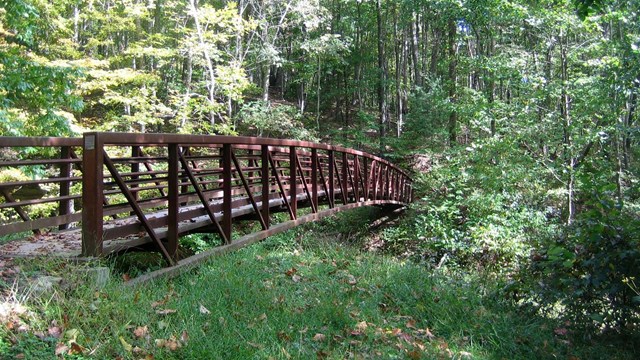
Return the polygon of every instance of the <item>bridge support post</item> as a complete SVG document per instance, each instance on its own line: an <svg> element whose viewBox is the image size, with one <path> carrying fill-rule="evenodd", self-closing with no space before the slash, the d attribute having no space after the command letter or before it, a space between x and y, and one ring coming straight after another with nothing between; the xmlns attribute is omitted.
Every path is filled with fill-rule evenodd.
<svg viewBox="0 0 640 360"><path fill-rule="evenodd" d="M317 166L318 162L318 158L317 149L312 148L311 161L311 174L312 196L312 202L317 212L319 211L318 194L318 170Z"/></svg>
<svg viewBox="0 0 640 360"><path fill-rule="evenodd" d="M290 203L293 220L297 219L297 176L296 178L297 170L296 166L297 162L297 158L296 147L290 146L289 150L290 156L289 165L290 163L290 177L289 181L290 195Z"/></svg>
<svg viewBox="0 0 640 360"><path fill-rule="evenodd" d="M61 216L66 215L72 213L72 201L68 200L61 200L59 204L59 215ZM67 162L60 165L60 178L67 178L71 177L71 164ZM60 183L60 196L63 197L68 196L70 193L71 181L67 180ZM60 158L64 160L71 160L71 148L68 146L63 146L61 150ZM59 225L59 230L63 230L68 228L68 224L67 223Z"/></svg>
<svg viewBox="0 0 640 360"><path fill-rule="evenodd" d="M348 157L346 152L342 152L342 168L341 170L342 176L341 180L342 184L342 188L341 186L342 192L343 204L347 205L349 197L348 180Z"/></svg>
<svg viewBox="0 0 640 360"><path fill-rule="evenodd" d="M261 145L261 173L262 195L262 204L261 211L267 230L270 226L270 209L269 205L270 199L270 188L271 184L270 180L269 163L269 149L268 145Z"/></svg>
<svg viewBox="0 0 640 360"><path fill-rule="evenodd" d="M335 208L335 185L334 187L335 179L334 181L335 176L334 172L335 162L334 154L333 150L328 150L328 159L329 167L328 165L329 191L329 204L330 208Z"/></svg>
<svg viewBox="0 0 640 360"><path fill-rule="evenodd" d="M231 243L232 223L232 167L231 148L231 144L224 144L222 157L223 173L223 216L222 229L226 238L228 243Z"/></svg>
<svg viewBox="0 0 640 360"><path fill-rule="evenodd" d="M178 225L179 221L178 217L180 204L179 203L179 149L178 144L169 144L168 149L168 218L167 239L168 243L166 249L171 258L176 259L179 239Z"/></svg>
<svg viewBox="0 0 640 360"><path fill-rule="evenodd" d="M99 133L85 133L83 137L83 145L82 208L82 256L101 256L103 251L103 203L104 199L103 194L103 143Z"/></svg>

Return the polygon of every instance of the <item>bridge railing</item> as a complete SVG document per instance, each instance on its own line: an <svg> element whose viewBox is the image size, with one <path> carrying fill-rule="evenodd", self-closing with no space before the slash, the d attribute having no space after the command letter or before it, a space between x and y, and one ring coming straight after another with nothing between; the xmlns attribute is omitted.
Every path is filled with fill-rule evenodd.
<svg viewBox="0 0 640 360"><path fill-rule="evenodd" d="M82 170L81 159L82 138L27 137L0 137L0 238L27 232L39 234L41 229L56 227L65 229L71 224L81 220L81 214L73 210L81 199L81 174Z"/></svg>
<svg viewBox="0 0 640 360"><path fill-rule="evenodd" d="M52 226L64 228L81 220L82 229L82 254L88 257L118 250L118 245L104 245L107 240L142 239L153 242L170 264L175 261L179 236L201 230L204 224L219 234L225 243L231 242L233 217L252 215L264 231L270 228L270 211L286 211L293 221L298 217L298 207L306 207L317 213L323 203L331 208L353 203L408 203L412 196L411 179L407 174L384 159L352 149L300 141L245 137L155 134L85 133L82 139L28 138L0 138L0 147L35 146L54 149L52 158L0 163L0 169L37 165L47 168L39 179L21 184L59 184L59 191L44 199L33 200L29 203L11 198L11 187L19 185L15 182L0 185L9 195L0 207L7 209L27 209L31 203L58 203L58 211L40 219L31 219L26 211L13 217L16 221L0 225L0 235L17 230L32 230ZM136 242L124 241L129 246Z"/></svg>

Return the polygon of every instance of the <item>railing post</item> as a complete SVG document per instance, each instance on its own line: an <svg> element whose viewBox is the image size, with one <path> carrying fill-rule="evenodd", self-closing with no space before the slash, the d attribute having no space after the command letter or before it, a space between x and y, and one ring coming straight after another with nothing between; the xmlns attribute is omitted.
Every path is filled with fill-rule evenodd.
<svg viewBox="0 0 640 360"><path fill-rule="evenodd" d="M347 154L346 152L342 152L342 179L341 177L343 193L342 195L343 199L343 204L347 204L348 202L348 196L349 192L348 187L348 159Z"/></svg>
<svg viewBox="0 0 640 360"><path fill-rule="evenodd" d="M222 228L229 244L232 240L231 236L232 228L232 169L231 148L231 144L224 144L222 150L222 162L223 170L222 168L223 178L223 217Z"/></svg>
<svg viewBox="0 0 640 360"><path fill-rule="evenodd" d="M262 195L262 207L261 209L263 218L265 222L267 229L270 227L270 209L269 205L270 195L270 187L271 185L269 171L269 154L268 145L261 145L261 173Z"/></svg>
<svg viewBox="0 0 640 360"><path fill-rule="evenodd" d="M311 164L312 162L311 168L312 198L312 202L315 207L316 211L319 211L318 194L318 171L317 167L318 159L317 149L312 147Z"/></svg>
<svg viewBox="0 0 640 360"><path fill-rule="evenodd" d="M72 202L68 199L59 201L59 215L63 216L72 213ZM59 176L62 178L67 178L71 177L71 165L68 161L60 165L60 172ZM71 180L66 180L60 183L60 196L63 197L70 195ZM71 150L69 146L62 146L61 151L60 158L64 160L71 160ZM65 223L59 225L59 230L63 230L68 228L69 224L65 222Z"/></svg>
<svg viewBox="0 0 640 360"><path fill-rule="evenodd" d="M353 166L353 176L354 190L353 188L354 194L354 198L356 203L360 201L359 192L359 166L358 155L354 155Z"/></svg>
<svg viewBox="0 0 640 360"><path fill-rule="evenodd" d="M141 157L142 154L140 146L134 145L131 150L131 157L136 158ZM139 172L140 167L138 161L134 159L131 164L131 172L134 173ZM139 186L136 184L132 184L131 187L133 196L136 201L139 199L139 195L138 191L133 190ZM139 175L132 175L131 180L135 181L139 179ZM130 215L134 216L136 212L130 211Z"/></svg>
<svg viewBox="0 0 640 360"><path fill-rule="evenodd" d="M334 208L335 206L335 191L334 180L335 175L334 172L334 164L335 158L334 151L332 150L328 150L328 157L329 167L328 171L329 185L329 198L330 208Z"/></svg>
<svg viewBox="0 0 640 360"><path fill-rule="evenodd" d="M168 220L167 237L168 245L166 249L170 257L175 260L177 252L179 239L178 225L179 221L178 217L180 204L179 203L179 174L180 168L178 151L179 153L179 148L178 144L168 144L168 192L167 196L168 200Z"/></svg>
<svg viewBox="0 0 640 360"><path fill-rule="evenodd" d="M103 203L104 199L103 192L103 143L99 133L85 133L83 137L83 159L82 161L84 170L82 180L83 185L82 190L82 256L98 256L102 255L103 245Z"/></svg>
<svg viewBox="0 0 640 360"><path fill-rule="evenodd" d="M369 187L368 166L368 160L366 156L364 156L363 159L363 172L364 182L363 180L364 185L363 192L364 200L367 201L369 200Z"/></svg>
<svg viewBox="0 0 640 360"><path fill-rule="evenodd" d="M297 218L297 176L296 178L297 171L296 164L297 160L296 147L290 145L289 149L290 155L290 161L289 159L290 167L290 176L289 180L290 204L294 219Z"/></svg>
<svg viewBox="0 0 640 360"><path fill-rule="evenodd" d="M390 198L390 174L390 168L387 163L386 165L385 163L385 200L389 200Z"/></svg>

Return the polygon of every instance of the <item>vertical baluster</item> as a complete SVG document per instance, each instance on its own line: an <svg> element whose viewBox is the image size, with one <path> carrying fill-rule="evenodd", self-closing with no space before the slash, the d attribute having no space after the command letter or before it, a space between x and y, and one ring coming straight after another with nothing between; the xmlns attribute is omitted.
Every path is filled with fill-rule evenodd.
<svg viewBox="0 0 640 360"><path fill-rule="evenodd" d="M319 211L318 192L318 167L317 169L318 158L317 149L313 147L312 151L311 162L311 172L312 194L312 201L317 211Z"/></svg>
<svg viewBox="0 0 640 360"><path fill-rule="evenodd" d="M180 151L178 144L168 144L168 151L168 222L167 237L168 245L166 249L169 255L172 259L176 260L178 246L179 230L178 226L179 222L179 176L180 169L178 152Z"/></svg>
<svg viewBox="0 0 640 360"><path fill-rule="evenodd" d="M267 229L270 227L270 210L269 205L270 187L271 185L269 173L269 151L267 145L261 145L261 173L262 195L262 213Z"/></svg>
<svg viewBox="0 0 640 360"><path fill-rule="evenodd" d="M289 150L289 155L290 155L289 159L290 169L289 167L290 175L289 180L290 204L294 219L297 218L297 176L296 178L297 171L296 166L297 160L296 147L290 145Z"/></svg>
<svg viewBox="0 0 640 360"><path fill-rule="evenodd" d="M334 208L335 206L335 195L334 176L335 178L334 171L334 164L335 160L334 155L334 151L329 149L328 154L328 160L329 164L328 168L329 188L329 196L330 208Z"/></svg>
<svg viewBox="0 0 640 360"><path fill-rule="evenodd" d="M68 199L59 201L59 215L63 216L72 213L72 202ZM60 164L60 172L59 176L62 178L66 178L71 177L71 164L67 162ZM71 180L66 180L60 183L60 196L63 197L70 195ZM61 151L60 158L66 160L70 160L71 156L70 146L62 146ZM65 223L59 225L59 230L63 230L68 228L69 224L65 222Z"/></svg>
<svg viewBox="0 0 640 360"><path fill-rule="evenodd" d="M231 144L224 144L222 150L222 159L223 191L223 217L222 228L229 244L232 240L231 234L232 232L232 169L231 148Z"/></svg>

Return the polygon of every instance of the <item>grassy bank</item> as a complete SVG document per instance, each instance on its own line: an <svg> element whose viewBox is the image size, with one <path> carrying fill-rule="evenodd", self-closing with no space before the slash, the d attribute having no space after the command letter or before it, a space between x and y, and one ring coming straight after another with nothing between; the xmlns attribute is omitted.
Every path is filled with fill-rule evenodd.
<svg viewBox="0 0 640 360"><path fill-rule="evenodd" d="M156 359L223 358L227 359L386 358L528 359L537 358L578 359L605 358L634 358L632 343L607 339L584 340L560 323L520 311L500 294L501 282L489 276L429 270L413 263L378 254L361 252L364 225L373 211L364 209L287 232L240 251L213 259L205 265L172 281L161 280L136 288L126 287L116 265L112 264L112 280L101 290L68 282L46 295L29 294L25 278L43 266L50 273L63 276L72 272L68 264L23 263L17 289L5 289L6 300L3 304L0 358L46 359L53 358ZM345 235L345 228L353 229L352 236Z"/></svg>

